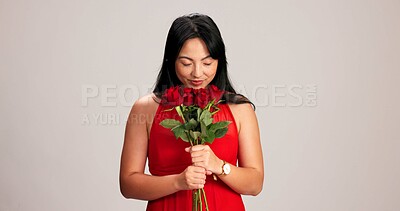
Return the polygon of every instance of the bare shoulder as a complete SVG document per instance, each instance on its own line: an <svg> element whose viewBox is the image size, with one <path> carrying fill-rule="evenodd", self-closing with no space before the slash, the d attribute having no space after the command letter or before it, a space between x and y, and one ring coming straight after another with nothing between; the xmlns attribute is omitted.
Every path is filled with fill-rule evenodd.
<svg viewBox="0 0 400 211"><path fill-rule="evenodd" d="M149 110L150 109L151 111L151 108L156 107L158 106L158 102L157 104L156 99L157 99L156 96L152 93L141 97L137 100L133 106L133 108L137 109L141 111Z"/></svg>
<svg viewBox="0 0 400 211"><path fill-rule="evenodd" d="M255 115L255 113L251 104L247 103L242 103L244 104L229 104L229 106L234 116L239 118L244 116L245 118L248 115Z"/></svg>
<svg viewBox="0 0 400 211"><path fill-rule="evenodd" d="M142 123L140 124L146 123L147 126L151 125L152 121L152 117L153 117L157 109L159 104L158 105L157 99L154 94L149 94L139 98L133 105L129 115L129 119L128 123Z"/></svg>
<svg viewBox="0 0 400 211"><path fill-rule="evenodd" d="M229 104L229 106L234 117L237 125L238 130L240 131L241 125L243 122L253 120L251 119L255 119L255 112L252 106L248 103L243 103L245 104Z"/></svg>

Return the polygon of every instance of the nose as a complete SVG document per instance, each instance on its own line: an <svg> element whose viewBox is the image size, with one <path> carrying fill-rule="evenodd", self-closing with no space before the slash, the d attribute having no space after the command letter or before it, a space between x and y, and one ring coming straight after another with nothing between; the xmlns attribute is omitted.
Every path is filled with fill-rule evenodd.
<svg viewBox="0 0 400 211"><path fill-rule="evenodd" d="M194 78L200 78L203 74L203 69L202 71L201 66L200 64L196 64L196 66L195 64L191 74Z"/></svg>

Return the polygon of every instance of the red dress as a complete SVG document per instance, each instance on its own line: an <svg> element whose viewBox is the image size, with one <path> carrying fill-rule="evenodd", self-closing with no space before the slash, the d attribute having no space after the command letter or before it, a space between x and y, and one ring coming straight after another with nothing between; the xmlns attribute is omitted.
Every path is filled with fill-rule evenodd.
<svg viewBox="0 0 400 211"><path fill-rule="evenodd" d="M177 140L171 131L158 124L166 118L181 120L175 110L169 111L163 111L168 108L159 105L151 128L148 149L148 158L149 170L152 175L161 176L182 173L191 163L190 154L183 149L191 145L179 139ZM236 166L238 151L238 133L235 121L228 104L218 104L220 110L213 116L214 122L227 120L232 122L228 127L228 131L224 137L216 139L210 146L216 156ZM241 211L245 210L241 195L237 193L219 179L215 182L211 176L207 176L204 189L206 193L207 200L210 211L222 211L226 210L233 211ZM183 190L155 200L149 201L147 207L148 211L192 211L192 190Z"/></svg>

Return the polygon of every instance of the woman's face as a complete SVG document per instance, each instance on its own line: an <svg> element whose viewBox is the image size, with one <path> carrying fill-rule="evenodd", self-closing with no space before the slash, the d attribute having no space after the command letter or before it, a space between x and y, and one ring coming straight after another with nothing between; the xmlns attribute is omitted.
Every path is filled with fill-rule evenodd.
<svg viewBox="0 0 400 211"><path fill-rule="evenodd" d="M217 69L218 64L218 60L214 59L211 57L207 47L203 40L199 38L194 38L186 40L182 47L177 58L175 62L175 66L176 74L179 79L183 84L186 87L198 89L199 88L204 88L212 81L215 76Z"/></svg>

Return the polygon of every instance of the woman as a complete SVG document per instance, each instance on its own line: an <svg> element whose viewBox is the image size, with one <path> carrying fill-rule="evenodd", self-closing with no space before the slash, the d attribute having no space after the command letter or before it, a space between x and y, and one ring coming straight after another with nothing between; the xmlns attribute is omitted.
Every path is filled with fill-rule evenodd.
<svg viewBox="0 0 400 211"><path fill-rule="evenodd" d="M175 19L168 33L163 61L153 93L137 100L132 108L126 127L125 138L121 159L120 178L120 188L124 197L145 200L149 200L147 210L190 210L192 206L192 190L202 188L206 191L209 210L235 210L245 210L240 194L255 195L261 193L263 182L263 161L257 120L251 102L242 95L236 94L228 78L225 48L219 29L211 18L205 15L197 14L192 14ZM191 147L188 143L175 139L171 131L160 126L159 122L166 118L169 112L162 112L166 109L160 102L161 96L166 89L177 85L197 89L214 85L225 92L222 103L218 104L220 110L214 116L214 121L220 121L227 120L232 122L228 127L228 132L224 137L217 139L210 145L199 145ZM150 175L143 173L148 158Z"/></svg>

